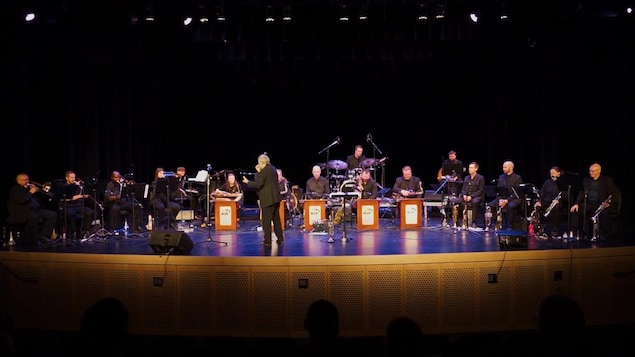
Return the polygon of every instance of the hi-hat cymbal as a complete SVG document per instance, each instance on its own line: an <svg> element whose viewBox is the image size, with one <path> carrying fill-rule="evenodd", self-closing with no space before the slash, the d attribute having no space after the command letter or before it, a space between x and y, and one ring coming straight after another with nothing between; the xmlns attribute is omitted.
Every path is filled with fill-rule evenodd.
<svg viewBox="0 0 635 357"><path fill-rule="evenodd" d="M367 168L378 164L379 162L380 161L374 158L370 158L363 160L361 163L362 167Z"/></svg>
<svg viewBox="0 0 635 357"><path fill-rule="evenodd" d="M347 169L347 164L344 162L340 160L331 160L327 162L327 167L329 167L331 169L339 170L343 170Z"/></svg>

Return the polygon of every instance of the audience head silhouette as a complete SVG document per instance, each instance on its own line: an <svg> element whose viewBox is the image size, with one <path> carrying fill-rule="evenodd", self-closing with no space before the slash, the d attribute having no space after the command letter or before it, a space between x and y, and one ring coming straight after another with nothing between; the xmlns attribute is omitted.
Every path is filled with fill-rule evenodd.
<svg viewBox="0 0 635 357"><path fill-rule="evenodd" d="M542 299L538 306L536 318L536 324L539 332L549 335L553 334L560 335L564 332L576 334L584 330L586 325L584 312L576 300L564 295L549 295Z"/></svg>
<svg viewBox="0 0 635 357"><path fill-rule="evenodd" d="M331 302L325 299L321 299L313 302L308 308L305 323L305 327L311 338L336 338L339 334L339 315L337 307Z"/></svg>
<svg viewBox="0 0 635 357"><path fill-rule="evenodd" d="M129 312L123 303L118 299L110 297L98 301L91 306L85 311L81 321L81 332L90 336L98 336L105 337L110 336L114 337L119 336L124 336L128 334Z"/></svg>
<svg viewBox="0 0 635 357"><path fill-rule="evenodd" d="M390 321L386 329L384 341L384 356L406 356L410 355L423 356L423 333L417 322L410 318L406 317L397 317Z"/></svg>

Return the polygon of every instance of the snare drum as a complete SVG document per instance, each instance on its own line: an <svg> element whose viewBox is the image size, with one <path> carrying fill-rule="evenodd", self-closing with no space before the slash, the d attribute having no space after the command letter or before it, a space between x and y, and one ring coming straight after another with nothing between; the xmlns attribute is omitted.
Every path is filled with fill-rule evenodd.
<svg viewBox="0 0 635 357"><path fill-rule="evenodd" d="M341 185L339 191L344 192L354 192L356 189L357 184L355 180L345 180Z"/></svg>

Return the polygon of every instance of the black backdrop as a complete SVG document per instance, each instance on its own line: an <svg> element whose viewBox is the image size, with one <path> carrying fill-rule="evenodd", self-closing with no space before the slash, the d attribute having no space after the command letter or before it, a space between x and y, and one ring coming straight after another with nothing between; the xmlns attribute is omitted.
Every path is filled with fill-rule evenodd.
<svg viewBox="0 0 635 357"><path fill-rule="evenodd" d="M226 169L252 171L258 154L266 151L292 182L303 186L313 164L331 159L345 160L356 144L364 144L366 157L388 157L384 170L385 186L391 186L403 165L410 165L426 185L436 182L436 173L450 148L465 162L477 160L487 181L499 176L503 160L513 160L525 181L539 185L548 177L549 167L557 163L576 180L587 175L590 163L601 162L604 174L613 176L623 192L623 212L630 213L633 194L627 178L631 171L627 148L632 137L626 125L633 116L633 18L578 11L546 15L532 23L527 12L517 12L516 21L504 25L489 21L478 28L451 16L444 25L416 23L403 8L393 11L371 1L371 13L382 18L369 24L353 23L346 26L317 18L315 4L308 4L295 27L265 27L257 17L259 6L234 12L238 20L205 28L185 29L174 19L149 26L130 23L130 13L114 5L102 8L101 17L90 21L82 15L54 22L24 25L18 17L19 7L10 7L5 20L2 88L4 141L2 181L5 193L18 172L25 171L38 183L63 178L64 171L74 169L80 178L106 180L111 169L133 174L136 182L150 182L157 165L171 170L184 165L191 176L210 163L215 171ZM317 154L338 136L342 140L327 153ZM368 132L383 154L377 153L366 139Z"/></svg>

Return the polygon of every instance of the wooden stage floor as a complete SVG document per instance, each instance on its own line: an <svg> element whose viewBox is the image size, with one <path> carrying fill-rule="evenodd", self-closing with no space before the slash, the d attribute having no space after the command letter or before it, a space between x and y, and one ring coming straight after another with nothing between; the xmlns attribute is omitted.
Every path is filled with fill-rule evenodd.
<svg viewBox="0 0 635 357"><path fill-rule="evenodd" d="M399 229L397 221L380 217L378 230L357 230L354 223L347 222L345 233L342 224L336 226L331 242L328 233L321 229L314 232L302 230L302 219L297 217L284 231L285 245L278 246L274 235L272 247L265 247L263 243L263 234L259 227L259 221L254 217L244 217L236 231L216 231L213 226L201 227L200 222L186 221L186 228L182 230L192 242L194 248L184 254L195 256L243 257L254 256L339 256L362 255L385 255L482 252L525 249L530 250L569 249L578 249L635 245L632 239L625 234L611 241L593 242L585 240L543 239L536 237L526 237L526 247L515 245L500 245L498 233L480 229L460 230L442 227L440 217L428 217L427 225L413 229ZM150 246L151 231L134 235L97 235L77 241L59 240L34 247L3 247L3 250L99 254L124 254L139 255L162 254ZM510 231L513 240L523 231ZM182 236L179 230L170 230L169 234ZM503 236L509 231L501 231ZM155 231L155 235L161 231Z"/></svg>

